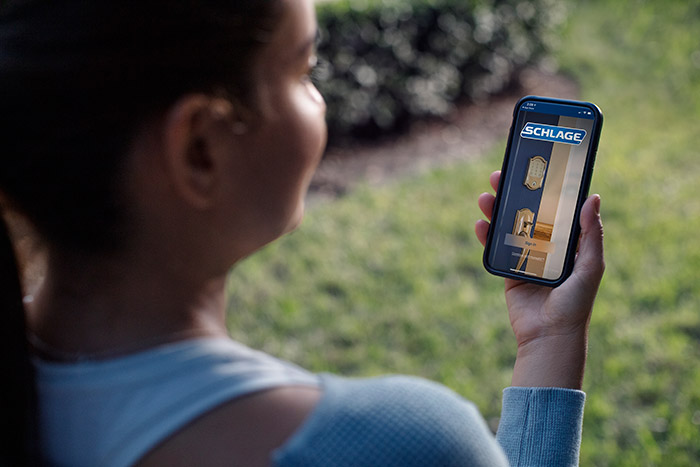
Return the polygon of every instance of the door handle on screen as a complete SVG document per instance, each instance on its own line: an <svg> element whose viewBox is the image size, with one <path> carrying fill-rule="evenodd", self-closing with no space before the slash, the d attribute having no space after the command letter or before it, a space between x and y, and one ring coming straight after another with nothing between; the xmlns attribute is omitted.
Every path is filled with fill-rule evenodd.
<svg viewBox="0 0 700 467"><path fill-rule="evenodd" d="M524 208L517 211L512 233L517 236L521 236L531 238L531 229L534 224L534 212L527 208ZM515 270L520 270L529 254L530 250L529 248L523 248Z"/></svg>
<svg viewBox="0 0 700 467"><path fill-rule="evenodd" d="M531 229L534 222L534 212L527 208L524 208L517 211L515 218L512 234L518 236L524 236L531 237Z"/></svg>

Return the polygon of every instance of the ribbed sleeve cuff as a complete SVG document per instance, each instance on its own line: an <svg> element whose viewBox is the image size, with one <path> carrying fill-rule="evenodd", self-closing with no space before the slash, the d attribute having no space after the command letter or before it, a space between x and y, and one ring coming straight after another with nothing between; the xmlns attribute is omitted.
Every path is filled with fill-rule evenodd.
<svg viewBox="0 0 700 467"><path fill-rule="evenodd" d="M509 387L503 391L502 414L496 438L504 450L512 466L578 466L585 396L583 391L561 388L541 388Z"/></svg>

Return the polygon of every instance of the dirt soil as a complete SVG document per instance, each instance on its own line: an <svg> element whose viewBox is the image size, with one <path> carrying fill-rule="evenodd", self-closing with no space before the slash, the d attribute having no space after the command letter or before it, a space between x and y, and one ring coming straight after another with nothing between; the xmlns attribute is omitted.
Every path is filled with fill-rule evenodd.
<svg viewBox="0 0 700 467"><path fill-rule="evenodd" d="M456 162L480 157L496 144L506 139L514 106L518 99L525 95L535 95L574 99L579 95L578 85L572 80L564 75L532 68L521 72L516 85L508 91L480 102L458 106L446 121L418 122L404 135L372 143L359 143L351 147L329 148L312 181L308 199L311 203L323 199L334 199L347 193L359 183L378 185L397 178Z"/></svg>

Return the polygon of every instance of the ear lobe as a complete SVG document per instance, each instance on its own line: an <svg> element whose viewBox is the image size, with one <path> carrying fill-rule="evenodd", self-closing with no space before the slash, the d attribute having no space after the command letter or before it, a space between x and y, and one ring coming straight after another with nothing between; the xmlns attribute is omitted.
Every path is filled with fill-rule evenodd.
<svg viewBox="0 0 700 467"><path fill-rule="evenodd" d="M203 95L189 95L182 98L171 107L166 117L164 129L164 154L165 166L173 188L180 197L193 207L203 209L210 207L215 197L219 175L220 166L217 156L221 148L219 147L225 140L218 135L223 117L221 104Z"/></svg>

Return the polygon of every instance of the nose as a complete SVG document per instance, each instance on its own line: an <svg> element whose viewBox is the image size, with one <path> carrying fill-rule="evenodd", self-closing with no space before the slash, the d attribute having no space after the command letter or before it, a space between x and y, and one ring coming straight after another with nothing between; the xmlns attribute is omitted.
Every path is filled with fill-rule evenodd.
<svg viewBox="0 0 700 467"><path fill-rule="evenodd" d="M316 103L322 107L322 111L325 116L326 110L326 105L325 100L320 92L315 85L311 85L310 88L310 92L313 99Z"/></svg>

